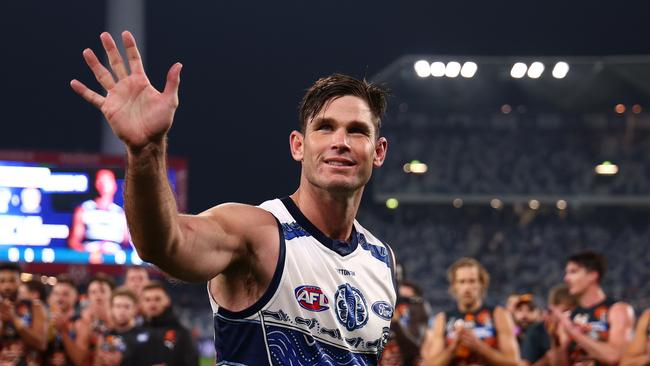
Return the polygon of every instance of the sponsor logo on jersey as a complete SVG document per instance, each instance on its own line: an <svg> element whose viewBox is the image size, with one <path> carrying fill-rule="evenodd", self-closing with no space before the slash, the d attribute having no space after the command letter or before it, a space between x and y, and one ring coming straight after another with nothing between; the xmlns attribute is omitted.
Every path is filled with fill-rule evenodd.
<svg viewBox="0 0 650 366"><path fill-rule="evenodd" d="M335 294L335 306L337 318L341 324L345 326L349 332L362 327L368 322L368 307L362 293L357 289L346 283L339 286Z"/></svg>
<svg viewBox="0 0 650 366"><path fill-rule="evenodd" d="M294 292L296 299L302 308L306 309L310 311L319 312L324 311L329 309L329 301L326 295L322 291L319 287L315 286L308 285L304 285L296 288Z"/></svg>
<svg viewBox="0 0 650 366"><path fill-rule="evenodd" d="M372 307L373 312L381 318L385 320L391 320L394 310L393 306L389 303L385 301L378 301L373 304Z"/></svg>

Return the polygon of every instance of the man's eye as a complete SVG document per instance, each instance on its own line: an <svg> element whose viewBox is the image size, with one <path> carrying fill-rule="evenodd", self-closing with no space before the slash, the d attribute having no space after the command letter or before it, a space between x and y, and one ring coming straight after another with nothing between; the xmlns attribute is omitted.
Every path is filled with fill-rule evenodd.
<svg viewBox="0 0 650 366"><path fill-rule="evenodd" d="M325 124L318 126L317 130L324 130L328 131L332 129L331 125Z"/></svg>

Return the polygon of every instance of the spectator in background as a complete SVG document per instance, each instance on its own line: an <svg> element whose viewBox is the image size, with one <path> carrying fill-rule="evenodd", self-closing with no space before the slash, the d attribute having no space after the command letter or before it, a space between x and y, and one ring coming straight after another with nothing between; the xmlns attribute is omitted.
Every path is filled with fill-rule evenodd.
<svg viewBox="0 0 650 366"><path fill-rule="evenodd" d="M90 252L94 254L115 253L124 247L128 247L130 238L123 208L113 202L117 191L117 183L114 172L107 169L101 169L96 174L95 185L98 195L95 199L84 201L74 212L68 242L69 247L76 250Z"/></svg>
<svg viewBox="0 0 650 366"><path fill-rule="evenodd" d="M515 366L519 361L519 350L514 333L514 325L509 313L502 307L493 308L482 303L489 285L489 275L483 266L476 260L472 258L461 258L453 264L448 271L449 291L457 302L456 308L436 315L433 326L428 332L422 348L423 365L430 366L463 365L467 364L484 365Z"/></svg>
<svg viewBox="0 0 650 366"><path fill-rule="evenodd" d="M140 266L131 266L126 269L125 277L124 286L132 291L139 297L141 294L142 290L148 283L150 281L149 274L146 267Z"/></svg>
<svg viewBox="0 0 650 366"><path fill-rule="evenodd" d="M542 321L542 315L540 310L535 303L532 294L524 294L519 296L518 300L514 306L514 312L512 313L516 328L515 329L515 334L517 335L517 339L520 349L525 338L527 330L532 324Z"/></svg>
<svg viewBox="0 0 650 366"><path fill-rule="evenodd" d="M517 293L512 293L507 297L506 302L506 306L505 304L506 309L510 314L514 314L516 304L519 302L521 294Z"/></svg>
<svg viewBox="0 0 650 366"><path fill-rule="evenodd" d="M73 360L82 359L86 363L93 364L99 339L107 334L108 329L112 328L112 320L110 316L110 303L112 291L115 287L113 279L107 275L102 273L97 273L89 281L87 293L88 299L88 304L85 308L81 310L81 318L76 322L75 327L77 337L76 342L80 354L74 355Z"/></svg>
<svg viewBox="0 0 650 366"><path fill-rule="evenodd" d="M551 339L554 335L557 324L552 322L547 313L544 321L537 322L530 325L527 330L521 346L522 361L525 365L546 366L550 364L550 360L547 357L547 353L551 347L550 343ZM548 302L549 306L554 307L563 313L569 312L575 308L577 304L577 299L570 293L566 284L560 284L550 289L548 297Z"/></svg>
<svg viewBox="0 0 650 366"><path fill-rule="evenodd" d="M50 330L48 333L48 344L44 359L46 365L59 366L69 366L83 363L82 352L76 342L76 335L75 324L79 319L79 315L76 310L76 306L78 298L78 292L75 283L69 276L63 275L59 275L56 282L51 291L48 301L50 313Z"/></svg>
<svg viewBox="0 0 650 366"><path fill-rule="evenodd" d="M641 316L637 324L634 339L630 344L626 350L623 358L620 364L622 366L639 366L650 365L650 343L649 339L650 327L650 309L646 309Z"/></svg>
<svg viewBox="0 0 650 366"><path fill-rule="evenodd" d="M121 287L112 292L110 313L112 321L112 326L106 333L99 338L97 352L94 362L94 366L140 365L145 363L134 363L133 359L136 346L138 342L136 323L135 319L138 311L138 299L135 293L131 290L125 287Z"/></svg>
<svg viewBox="0 0 650 366"><path fill-rule="evenodd" d="M198 351L192 340L190 332L182 325L172 311L171 300L163 284L157 281L151 281L144 288L141 295L142 307L146 320L145 327L150 333L150 340L142 354L148 355L147 364L186 365L198 365Z"/></svg>
<svg viewBox="0 0 650 366"><path fill-rule="evenodd" d="M396 308L392 315L391 326L391 332L389 340L385 347L380 360L379 365L384 366L406 366L417 365L419 362L419 355L423 340L426 333L429 316L429 310L428 305L423 298L421 288L416 284L410 281L402 280L398 286L398 296Z"/></svg>
<svg viewBox="0 0 650 366"><path fill-rule="evenodd" d="M40 362L46 347L46 334L47 324L45 308L41 301L28 299L18 301L18 290L21 282L20 278L21 270L16 264L10 263L0 264L0 318L1 322L0 331L0 363L17 364L28 364Z"/></svg>

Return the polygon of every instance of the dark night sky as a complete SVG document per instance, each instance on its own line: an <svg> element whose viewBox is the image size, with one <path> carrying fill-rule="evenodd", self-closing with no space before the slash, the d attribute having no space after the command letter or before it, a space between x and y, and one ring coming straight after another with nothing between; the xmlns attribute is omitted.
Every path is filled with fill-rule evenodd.
<svg viewBox="0 0 650 366"><path fill-rule="evenodd" d="M153 84L161 88L168 67L176 61L184 63L181 86L181 104L169 137L171 154L187 157L190 162L190 211L197 212L223 201L259 202L271 197L290 194L296 187L300 167L290 159L287 136L297 123L296 108L303 91L318 77L335 72L371 77L402 54L561 55L650 54L650 6L647 1L491 1L422 2L410 1L311 1L257 2L235 1L192 2L151 0L147 4L147 22L146 66ZM0 149L26 149L99 152L100 114L71 92L67 82L74 77L96 86L80 55L84 47L99 48L98 34L105 29L105 1L83 1L39 2L27 0L4 2L0 6L0 27L3 37L0 71L2 75L2 118L0 134Z"/></svg>

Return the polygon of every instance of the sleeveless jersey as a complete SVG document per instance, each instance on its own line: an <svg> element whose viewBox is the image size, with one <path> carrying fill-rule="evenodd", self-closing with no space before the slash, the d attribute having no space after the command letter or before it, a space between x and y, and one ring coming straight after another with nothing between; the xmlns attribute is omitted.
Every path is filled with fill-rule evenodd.
<svg viewBox="0 0 650 366"><path fill-rule="evenodd" d="M390 323L396 299L392 253L389 247L382 243L355 221L350 243L329 239L308 220L289 197L265 202L259 206L274 215L279 224L280 246L278 263L270 285L260 300L244 311L231 312L218 305L210 295L210 301L213 308L217 365L376 365L389 334Z"/></svg>
<svg viewBox="0 0 650 366"><path fill-rule="evenodd" d="M585 334L596 341L605 342L608 340L610 327L608 319L608 314L610 309L617 301L611 298L607 298L600 303L588 308L584 308L580 306L576 307L571 313L570 318L581 330ZM583 361L588 357L586 351L574 342L569 345L569 362L572 364Z"/></svg>
<svg viewBox="0 0 650 366"><path fill-rule="evenodd" d="M455 340L457 329L461 326L466 329L471 329L475 336L480 340L495 348L498 346L496 329L494 325L493 316L493 308L485 305L474 312L461 312L456 309L450 310L445 312L446 323L445 328L445 338L447 346ZM463 346L458 346L451 365L485 364L484 360L471 353L469 349Z"/></svg>
<svg viewBox="0 0 650 366"><path fill-rule="evenodd" d="M126 220L124 210L119 206L113 203L106 209L99 209L94 200L89 200L82 203L82 221L85 227L85 236L83 240L85 248L90 251L99 249L103 249L108 252L113 252L120 249L120 243L124 242L126 227ZM104 248L109 244L110 248Z"/></svg>

